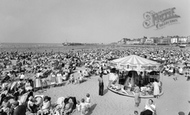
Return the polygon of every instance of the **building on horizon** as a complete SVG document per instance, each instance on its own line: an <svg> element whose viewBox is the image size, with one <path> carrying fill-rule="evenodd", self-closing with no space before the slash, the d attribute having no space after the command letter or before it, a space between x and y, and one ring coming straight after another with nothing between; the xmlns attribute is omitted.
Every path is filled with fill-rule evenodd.
<svg viewBox="0 0 190 115"><path fill-rule="evenodd" d="M180 44L185 44L190 43L190 36L167 36L163 37L165 36L155 37L149 37L149 38L144 36L143 38L122 38L119 42L118 40L117 44L128 45L153 45L153 44L160 45L165 45Z"/></svg>

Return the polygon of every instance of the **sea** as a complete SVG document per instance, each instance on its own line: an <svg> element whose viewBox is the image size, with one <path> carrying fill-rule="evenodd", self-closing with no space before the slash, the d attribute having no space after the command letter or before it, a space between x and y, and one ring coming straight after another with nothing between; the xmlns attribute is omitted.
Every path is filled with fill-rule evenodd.
<svg viewBox="0 0 190 115"><path fill-rule="evenodd" d="M63 46L62 45L61 43L0 43L0 47L3 48L13 48L17 47L15 48L22 47L52 47L55 46L53 47L57 46L55 47L59 46Z"/></svg>
<svg viewBox="0 0 190 115"><path fill-rule="evenodd" d="M104 48L108 45L88 45L72 46L63 46L62 43L0 43L0 52L5 51L12 51L27 52L31 51L32 52L53 52L51 51L56 52L62 52L75 51L83 49L88 49L88 50L101 48L105 47ZM123 45L125 46L119 45L120 46L116 48L123 47L123 48L128 47L133 47L131 46L136 47L168 47L172 48L171 47L175 48L175 46L167 46L169 45L162 46L156 45L158 46L152 45ZM186 48L182 48L182 50L190 51L190 47L189 44Z"/></svg>
<svg viewBox="0 0 190 115"><path fill-rule="evenodd" d="M43 51L48 52L52 51L55 52L67 52L71 50L73 51L73 50L77 51L75 50L88 49L92 49L97 48L104 47L103 45L99 46L101 45L89 45L73 46L63 46L62 43L0 43L0 52L5 51L9 51L7 52L11 51L28 52L28 51L35 52L45 52Z"/></svg>

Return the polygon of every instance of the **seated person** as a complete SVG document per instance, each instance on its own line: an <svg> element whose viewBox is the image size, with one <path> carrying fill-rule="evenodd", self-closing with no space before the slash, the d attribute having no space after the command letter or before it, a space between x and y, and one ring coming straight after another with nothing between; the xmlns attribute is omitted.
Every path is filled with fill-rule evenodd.
<svg viewBox="0 0 190 115"><path fill-rule="evenodd" d="M64 115L70 115L68 114L72 113L73 108L74 104L73 100L71 98L69 99L67 104L65 104L64 109Z"/></svg>
<svg viewBox="0 0 190 115"><path fill-rule="evenodd" d="M63 111L63 107L65 106L64 100L66 99L63 97L59 97L57 100L56 111L60 113L64 112Z"/></svg>
<svg viewBox="0 0 190 115"><path fill-rule="evenodd" d="M131 91L132 89L132 85L129 81L124 87L124 91L125 90Z"/></svg>
<svg viewBox="0 0 190 115"><path fill-rule="evenodd" d="M183 75L183 69L184 68L180 67L178 69L180 75Z"/></svg>
<svg viewBox="0 0 190 115"><path fill-rule="evenodd" d="M147 95L151 95L153 91L152 88L151 84L146 85L144 88L143 86L143 91L141 92L143 92Z"/></svg>
<svg viewBox="0 0 190 115"><path fill-rule="evenodd" d="M65 98L63 97L59 97L57 100L57 104L58 108L60 108L64 107L64 102Z"/></svg>
<svg viewBox="0 0 190 115"><path fill-rule="evenodd" d="M69 83L74 83L75 81L74 74L71 74L69 80L68 84Z"/></svg>
<svg viewBox="0 0 190 115"><path fill-rule="evenodd" d="M111 86L112 88L117 90L121 90L121 86L118 84L111 84Z"/></svg>
<svg viewBox="0 0 190 115"><path fill-rule="evenodd" d="M29 79L25 84L25 90L28 91L32 91L33 88L32 87L29 81Z"/></svg>
<svg viewBox="0 0 190 115"><path fill-rule="evenodd" d="M45 95L44 100L42 104L41 108L37 113L37 115L49 114L48 113L50 112L51 102L50 103L51 99L51 98L47 96L46 97Z"/></svg>
<svg viewBox="0 0 190 115"><path fill-rule="evenodd" d="M83 73L84 77L88 77L89 76L87 70L85 70L87 69L83 70Z"/></svg>
<svg viewBox="0 0 190 115"><path fill-rule="evenodd" d="M131 89L132 89L132 85L129 81L128 88Z"/></svg>
<svg viewBox="0 0 190 115"><path fill-rule="evenodd" d="M10 106L11 106L10 102L9 102L7 97L6 96L3 100L3 101L0 107L1 109L2 110L4 111L2 112L6 112L8 114Z"/></svg>
<svg viewBox="0 0 190 115"><path fill-rule="evenodd" d="M27 109L32 113L37 113L37 105L35 103L34 97L32 96L30 96L28 101L27 104Z"/></svg>
<svg viewBox="0 0 190 115"><path fill-rule="evenodd" d="M152 99L149 99L145 106L144 112L143 110L140 114L141 115L154 115L156 112L156 107Z"/></svg>
<svg viewBox="0 0 190 115"><path fill-rule="evenodd" d="M88 92L86 95L86 103L87 109L90 109L91 107L91 101L90 94Z"/></svg>
<svg viewBox="0 0 190 115"><path fill-rule="evenodd" d="M69 73L65 72L64 73L62 77L63 82L64 81L67 80L68 74Z"/></svg>
<svg viewBox="0 0 190 115"><path fill-rule="evenodd" d="M44 96L42 95L35 95L35 99L33 100L35 100L35 104L37 107L41 107L41 105L43 101Z"/></svg>

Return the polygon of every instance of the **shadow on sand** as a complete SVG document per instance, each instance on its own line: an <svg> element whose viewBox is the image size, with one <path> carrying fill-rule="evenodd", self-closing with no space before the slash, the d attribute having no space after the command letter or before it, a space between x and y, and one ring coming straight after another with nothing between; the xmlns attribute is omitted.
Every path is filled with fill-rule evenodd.
<svg viewBox="0 0 190 115"><path fill-rule="evenodd" d="M108 88L107 87L104 91L104 95L108 92Z"/></svg>
<svg viewBox="0 0 190 115"><path fill-rule="evenodd" d="M81 80L79 84L81 84L87 81L87 79L83 79L82 82Z"/></svg>
<svg viewBox="0 0 190 115"><path fill-rule="evenodd" d="M97 105L98 104L93 104L91 107L91 108L87 114L85 115L91 115L92 114L94 110Z"/></svg>

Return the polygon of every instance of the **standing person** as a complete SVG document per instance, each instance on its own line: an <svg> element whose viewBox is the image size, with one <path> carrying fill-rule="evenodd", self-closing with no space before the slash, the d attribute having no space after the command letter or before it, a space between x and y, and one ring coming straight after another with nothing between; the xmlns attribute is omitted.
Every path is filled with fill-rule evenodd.
<svg viewBox="0 0 190 115"><path fill-rule="evenodd" d="M174 78L173 78L176 82L177 78L177 73L176 75L177 71L177 67L175 67L173 68L173 72Z"/></svg>
<svg viewBox="0 0 190 115"><path fill-rule="evenodd" d="M154 89L154 93L153 93L155 98L158 98L158 96L160 92L160 88L159 87L160 85L157 79L154 79L153 85Z"/></svg>
<svg viewBox="0 0 190 115"><path fill-rule="evenodd" d="M104 89L104 85L102 75L103 77L103 72L100 72L100 75L98 79L99 83L99 95L102 96L103 96L103 95L104 91L103 93Z"/></svg>
<svg viewBox="0 0 190 115"><path fill-rule="evenodd" d="M25 90L28 91L32 91L33 88L32 87L28 79L25 84Z"/></svg>
<svg viewBox="0 0 190 115"><path fill-rule="evenodd" d="M77 101L76 107L78 112L82 111L81 110L81 108L80 101Z"/></svg>
<svg viewBox="0 0 190 115"><path fill-rule="evenodd" d="M41 88L42 90L42 81L40 77L42 74L40 70L39 70L37 74L36 72L35 81L35 89L39 90Z"/></svg>
<svg viewBox="0 0 190 115"><path fill-rule="evenodd" d="M135 106L138 107L140 103L140 89L137 87L135 91L134 97L135 96L134 98L135 102Z"/></svg>
<svg viewBox="0 0 190 115"><path fill-rule="evenodd" d="M189 81L190 79L190 68L188 68L187 71L186 75L187 77L187 81Z"/></svg>
<svg viewBox="0 0 190 115"><path fill-rule="evenodd" d="M139 87L140 89L143 84L143 72L140 72L139 77Z"/></svg>
<svg viewBox="0 0 190 115"><path fill-rule="evenodd" d="M55 72L52 72L51 75L51 84L54 88L56 85L56 76Z"/></svg>
<svg viewBox="0 0 190 115"><path fill-rule="evenodd" d="M88 113L85 101L84 97L83 99L82 97L80 105L81 109L80 108L81 112L81 115L86 115Z"/></svg>
<svg viewBox="0 0 190 115"><path fill-rule="evenodd" d="M87 109L89 110L91 107L91 101L90 94L88 92L86 95L86 101Z"/></svg>
<svg viewBox="0 0 190 115"><path fill-rule="evenodd" d="M183 68L182 67L178 67L178 71L180 75L183 75Z"/></svg>
<svg viewBox="0 0 190 115"><path fill-rule="evenodd" d="M115 79L115 73L116 69L114 68L113 68L109 71L111 71L109 74L109 82L108 86L109 88Z"/></svg>
<svg viewBox="0 0 190 115"><path fill-rule="evenodd" d="M57 74L57 85L62 85L63 81L62 83L62 75L60 70Z"/></svg>

